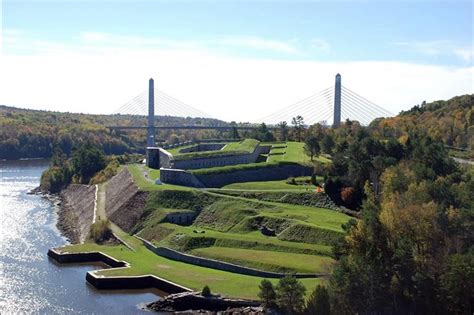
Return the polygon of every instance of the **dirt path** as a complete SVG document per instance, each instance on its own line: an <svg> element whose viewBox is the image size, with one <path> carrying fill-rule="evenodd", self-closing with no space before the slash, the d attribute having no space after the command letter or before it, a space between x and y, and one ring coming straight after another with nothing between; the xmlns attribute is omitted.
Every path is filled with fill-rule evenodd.
<svg viewBox="0 0 474 315"><path fill-rule="evenodd" d="M95 207L94 212L96 222L102 220L107 220L107 217L105 209L106 197L106 187L107 183L103 183L96 185L96 192ZM109 226L116 238L118 238L125 246L134 251L137 244L134 241L130 242L131 239L129 238L127 233L125 232L113 222L109 220ZM131 243L136 246L130 246ZM124 240L127 239L127 242Z"/></svg>

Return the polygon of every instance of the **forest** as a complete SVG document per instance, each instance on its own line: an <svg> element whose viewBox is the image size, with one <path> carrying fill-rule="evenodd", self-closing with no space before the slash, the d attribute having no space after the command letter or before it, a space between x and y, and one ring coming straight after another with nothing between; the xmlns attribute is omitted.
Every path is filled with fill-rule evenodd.
<svg viewBox="0 0 474 315"><path fill-rule="evenodd" d="M130 153L143 153L145 146L145 131L139 130L110 130L105 126L146 126L146 116L116 115L97 115L31 110L4 106L0 106L0 159L41 158L51 158L56 147L70 157L73 147L89 142L101 147L107 155ZM209 130L185 130L178 133L172 130L157 131L156 138L166 143L172 143L199 138L213 138L230 137L230 132L220 132ZM202 118L185 118L165 116L157 116L155 124L159 126L184 125L213 126L228 126L228 123L216 119Z"/></svg>

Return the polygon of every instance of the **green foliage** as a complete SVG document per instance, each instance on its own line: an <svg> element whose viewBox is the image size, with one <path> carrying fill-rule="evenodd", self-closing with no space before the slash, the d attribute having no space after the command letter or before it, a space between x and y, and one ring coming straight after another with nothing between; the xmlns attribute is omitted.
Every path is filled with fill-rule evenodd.
<svg viewBox="0 0 474 315"><path fill-rule="evenodd" d="M267 309L274 307L276 303L276 293L273 284L269 280L265 279L263 279L260 284L259 287L259 291L258 296L260 299L264 307Z"/></svg>
<svg viewBox="0 0 474 315"><path fill-rule="evenodd" d="M252 132L252 138L259 139L257 140L269 142L270 141L274 141L274 137L272 133L268 129L265 123L263 123L259 125L258 129L257 129Z"/></svg>
<svg viewBox="0 0 474 315"><path fill-rule="evenodd" d="M256 215L258 213L252 208L252 204L247 203L239 200L227 200L223 199L213 203L213 204L205 208L196 219L194 223L196 226L201 227L210 228L219 231L227 231L247 217Z"/></svg>
<svg viewBox="0 0 474 315"><path fill-rule="evenodd" d="M112 237L112 232L110 228L110 224L108 220L100 220L98 221L97 221L91 225L90 234L90 238L96 243L100 244L108 240Z"/></svg>
<svg viewBox="0 0 474 315"><path fill-rule="evenodd" d="M340 233L333 231L325 229L321 229L313 226L302 224L293 224L278 235L278 239L295 242L316 243L328 245L332 245L339 237Z"/></svg>
<svg viewBox="0 0 474 315"><path fill-rule="evenodd" d="M399 116L378 121L374 123L380 131L387 135L391 135L398 138L407 136L407 130L425 130L431 138L438 140L449 146L467 149L474 150L474 112L472 106L474 102L474 94L468 95L458 96L446 101L437 101L418 105L407 111L402 111Z"/></svg>
<svg viewBox="0 0 474 315"><path fill-rule="evenodd" d="M88 184L91 178L99 171L105 168L106 164L106 161L104 153L102 149L91 144L91 143L87 143L77 148L73 149L72 157L71 161L74 174L78 176L79 180L79 183Z"/></svg>
<svg viewBox="0 0 474 315"><path fill-rule="evenodd" d="M210 286L205 285L202 290L201 293L202 296L205 297L210 297L212 296L211 291L209 287Z"/></svg>
<svg viewBox="0 0 474 315"><path fill-rule="evenodd" d="M230 173L243 170L251 170L264 168L277 167L291 165L296 165L298 163L282 161L277 162L272 162L264 163L266 162L258 163L242 164L236 165L232 165L220 167L216 167L204 169L191 170L192 173L196 175L204 175L222 173Z"/></svg>
<svg viewBox="0 0 474 315"><path fill-rule="evenodd" d="M304 147L305 153L309 156L310 156L311 161L313 161L313 157L316 156L318 156L320 153L320 148L319 141L316 137L312 136L306 138Z"/></svg>
<svg viewBox="0 0 474 315"><path fill-rule="evenodd" d="M318 285L312 293L306 303L305 309L304 313L310 315L328 315L331 313L330 308L330 303L329 294L326 288L322 285Z"/></svg>
<svg viewBox="0 0 474 315"><path fill-rule="evenodd" d="M304 296L306 289L293 275L288 275L280 279L276 287L276 299L278 307L286 313L284 314L296 314L302 311L304 308L305 303Z"/></svg>
<svg viewBox="0 0 474 315"><path fill-rule="evenodd" d="M292 118L291 124L293 125L293 131L292 129L295 138L297 142L301 141L304 130L304 120L302 116L298 115L298 116Z"/></svg>
<svg viewBox="0 0 474 315"><path fill-rule="evenodd" d="M446 268L446 272L442 275L441 284L443 291L446 292L445 298L447 303L447 309L452 313L457 313L461 310L464 310L466 314L472 313L474 310L474 306L472 302L472 298L474 293L474 254L472 252L464 254L456 254L449 258Z"/></svg>

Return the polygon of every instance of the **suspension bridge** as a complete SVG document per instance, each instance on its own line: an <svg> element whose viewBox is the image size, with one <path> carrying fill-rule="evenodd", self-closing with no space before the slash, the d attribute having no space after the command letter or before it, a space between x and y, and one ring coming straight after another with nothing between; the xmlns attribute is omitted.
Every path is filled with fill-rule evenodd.
<svg viewBox="0 0 474 315"><path fill-rule="evenodd" d="M337 73L334 85L275 112L255 120L260 123L264 122L268 125L268 129L276 129L277 124L284 121L288 123L293 117L302 116L307 126L317 123L328 125L330 121L334 128L340 127L341 122L347 119L359 121L362 125L367 125L376 118L393 116L394 114L380 106L370 101L342 85L340 74ZM213 117L159 90L154 88L154 80L150 78L148 91L144 91L113 112L122 115L131 115L135 117L147 116L147 125L107 126L111 129L140 129L147 130L147 146L154 146L156 130L170 129L177 130L181 129L238 130L250 130L258 128L258 124L251 125L233 124L214 126L188 125L155 126L155 115L163 116L211 118ZM155 108L155 101L158 107Z"/></svg>

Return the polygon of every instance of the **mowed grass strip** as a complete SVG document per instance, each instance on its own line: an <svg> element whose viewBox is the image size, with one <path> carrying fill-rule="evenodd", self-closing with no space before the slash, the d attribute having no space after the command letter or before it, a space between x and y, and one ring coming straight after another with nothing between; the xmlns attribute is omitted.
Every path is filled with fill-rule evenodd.
<svg viewBox="0 0 474 315"><path fill-rule="evenodd" d="M258 140L254 139L245 139L245 140L238 142L231 142L225 145L222 150L225 151L244 151L248 153L252 153L260 142Z"/></svg>
<svg viewBox="0 0 474 315"><path fill-rule="evenodd" d="M310 158L304 151L304 142L294 142L290 141L286 143L286 148L284 154L277 154L269 156L267 162L275 162L282 161L298 163L311 163ZM330 160L322 156L320 156L313 159L320 162L325 163L331 162ZM271 152L280 153L284 150L279 149L274 149L276 150Z"/></svg>
<svg viewBox="0 0 474 315"><path fill-rule="evenodd" d="M117 259L126 261L132 266L129 268L107 269L98 272L99 275L106 276L134 276L151 274L179 284L185 286L194 290L199 291L206 285L210 286L212 292L224 295L229 297L249 299L258 299L257 295L259 291L258 286L263 278L237 274L193 265L170 260L154 254L143 246L136 247L134 252L121 245L119 246L103 246L95 244L82 244L64 247L60 250L66 252L85 252L100 251ZM317 284L321 283L322 279L317 278L315 279L301 279L302 284L307 288L307 292L311 292ZM278 279L270 279L275 285Z"/></svg>
<svg viewBox="0 0 474 315"><path fill-rule="evenodd" d="M313 189L316 187L312 184L304 185L296 185L288 184L288 179L284 179L286 180L269 181L247 182L230 184L222 187L221 189L234 190L264 190L262 191L269 190L302 190L304 191L309 189ZM310 177L296 177L295 180L299 180L310 179ZM217 191L219 189L214 189Z"/></svg>
<svg viewBox="0 0 474 315"><path fill-rule="evenodd" d="M278 272L291 272L291 271L303 273L328 273L334 261L331 257L323 256L291 253L286 253L271 251L233 248L212 246L212 247L195 249L190 252L192 254L203 257L220 260L245 266L262 270Z"/></svg>
<svg viewBox="0 0 474 315"><path fill-rule="evenodd" d="M192 190L195 188L190 187L168 184L157 185L153 182L159 177L159 170L153 170L152 175L149 175L151 180L146 179L144 176L144 172L146 172L151 169L144 168L144 166L136 164L131 164L127 166L132 176L134 182L140 189L144 191L167 190Z"/></svg>

